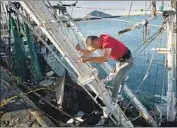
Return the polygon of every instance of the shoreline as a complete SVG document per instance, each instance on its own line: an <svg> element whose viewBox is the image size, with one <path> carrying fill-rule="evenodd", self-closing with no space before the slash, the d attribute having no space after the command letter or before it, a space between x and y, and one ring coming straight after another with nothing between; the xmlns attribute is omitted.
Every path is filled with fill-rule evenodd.
<svg viewBox="0 0 177 128"><path fill-rule="evenodd" d="M73 20L77 22L80 21L85 21L96 20L103 19L116 18L122 17L126 17L129 15L114 15L116 16L102 17L97 17L95 16L94 18L94 16L90 18L73 18ZM144 15L149 16L150 16L152 15L148 13L146 14L142 13L144 14L133 14L128 16L146 16ZM157 16L162 13L163 12L157 12Z"/></svg>

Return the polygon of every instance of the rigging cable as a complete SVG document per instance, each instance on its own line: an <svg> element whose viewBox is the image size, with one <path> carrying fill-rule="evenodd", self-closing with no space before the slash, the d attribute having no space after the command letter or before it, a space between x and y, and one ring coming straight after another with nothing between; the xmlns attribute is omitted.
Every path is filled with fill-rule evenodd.
<svg viewBox="0 0 177 128"><path fill-rule="evenodd" d="M129 9L117 9L117 8L93 8L93 7L82 7L82 6L76 6L75 8L80 8L80 9L97 9L97 10L100 9L100 10L120 10L120 11L128 11L129 12ZM135 11L136 12L136 11L140 11L135 9L135 10L132 10L132 9L130 11ZM147 10L150 11L150 10ZM140 10L142 12L142 11ZM149 9L149 8L148 8Z"/></svg>
<svg viewBox="0 0 177 128"><path fill-rule="evenodd" d="M167 79L166 74L167 74L166 71L167 70L165 65L163 76L162 85L162 86L160 98L161 98L160 104L161 108L162 106L163 108L164 100L162 97L164 96L164 92L166 91L164 91L165 89L166 77ZM159 126L161 126L163 119L162 120L163 116L163 115L161 112L159 118L160 118L159 121Z"/></svg>
<svg viewBox="0 0 177 128"><path fill-rule="evenodd" d="M127 20L128 22L129 18L131 10L133 4L133 0L131 0L130 6L128 14ZM127 27L127 23L126 21L126 25Z"/></svg>
<svg viewBox="0 0 177 128"><path fill-rule="evenodd" d="M157 65L155 79L155 84L153 94L153 102L155 102L155 96L157 83L157 75L159 68L159 64L158 64ZM160 41L159 48L161 47L162 37L162 32L160 36L158 37L160 38L159 41L160 39L159 43ZM159 63L160 62L160 58L158 54L158 63Z"/></svg>
<svg viewBox="0 0 177 128"><path fill-rule="evenodd" d="M17 10L15 6L12 6L14 5L10 3L9 5L13 7L14 9L22 18L29 27L40 40L47 48L54 56L57 60L57 62L58 60L60 64L61 62L61 65L67 69L69 73L71 73L73 76L74 77L77 79L77 76L69 69L71 68L69 68L59 59L58 58L58 57L54 51L50 48L45 40L41 37L37 31L38 30L35 30L28 20Z"/></svg>
<svg viewBox="0 0 177 128"><path fill-rule="evenodd" d="M20 13L12 3L8 4L12 7L13 7L13 8L15 11L16 12L20 15L25 22L29 27L42 42L49 50L50 51L55 55L55 54L51 48L47 45L46 40L45 42L37 32L34 28L33 30L33 28L26 18ZM73 72L71 71L70 70L67 66L60 61L60 59L59 59L55 56L58 61L73 75L73 77L77 79L77 78ZM86 90L88 94L92 97L93 100L94 98L90 93L89 91L88 93L88 89L87 91L82 85L81 87L85 90ZM114 120L115 125L116 123L116 121L112 118L110 117L113 122ZM98 104L100 107L102 106ZM53 107L55 107L54 105Z"/></svg>
<svg viewBox="0 0 177 128"><path fill-rule="evenodd" d="M71 116L62 110L58 108L51 103L45 99L40 95L30 88L29 89L28 85L25 84L25 83L21 84L26 86L24 87L27 87L28 91L32 91L31 94L33 92L37 97L42 98L40 99L46 102L46 103L55 109L59 111L70 118L72 118L80 122L80 121ZM9 72L6 72L9 74L10 73L11 77L13 76L13 80L9 79L10 78L5 78L1 76L1 80L2 79L5 81L10 83L15 86L16 83L13 81L18 79L17 78L16 76L7 70L5 70ZM19 95L10 85L9 87L16 92L14 93L20 97L23 95Z"/></svg>
<svg viewBox="0 0 177 128"><path fill-rule="evenodd" d="M152 16L156 16L157 15L156 8L156 1L154 0L152 0Z"/></svg>
<svg viewBox="0 0 177 128"><path fill-rule="evenodd" d="M54 91L54 90L42 87L43 88L38 88L33 90L27 91L29 92L24 92L17 95L12 96L2 100L0 103L0 107L4 107L6 105L12 100L16 99L18 97L24 96L29 94L35 92L43 90L47 90ZM1 76L1 79L5 80L4 77ZM1 82L5 84L2 80Z"/></svg>
<svg viewBox="0 0 177 128"><path fill-rule="evenodd" d="M149 44L160 34L158 33L161 33L162 32L164 28L163 29L163 24L162 27L155 33L145 41L146 42L142 44L135 49L133 53L135 59Z"/></svg>
<svg viewBox="0 0 177 128"><path fill-rule="evenodd" d="M130 14L133 3L133 0L131 0L130 6L127 19L126 18L126 22L125 27L127 27L127 23L129 22L127 22L129 19ZM122 40L123 36L123 34L121 34L120 40Z"/></svg>
<svg viewBox="0 0 177 128"><path fill-rule="evenodd" d="M152 100L153 104L153 108L152 111L153 109L153 114L156 121L157 123L157 118L155 114L154 113L155 103L154 105L155 101L155 96L157 84L157 76L159 68L159 64L157 64L156 72L155 77L155 83L153 95L153 102ZM163 33L161 33L158 40L159 40L159 48L161 46L162 34ZM158 57L158 61L160 61L159 55Z"/></svg>
<svg viewBox="0 0 177 128"><path fill-rule="evenodd" d="M137 89L138 90L136 90L134 95L136 95L139 91L143 85L144 81L145 81L149 74L152 63L154 57L155 51L153 51L150 62L145 75L144 76ZM131 100L126 107L125 106L124 112L125 114L125 112L129 106L132 102ZM156 42L156 48L158 43L159 42ZM162 32L161 30L159 34L158 32L158 35Z"/></svg>
<svg viewBox="0 0 177 128"><path fill-rule="evenodd" d="M72 10L71 8L71 17L73 13L73 11L74 6L76 6L76 5L78 2L78 1L75 2L71 5L75 5L73 6L71 6Z"/></svg>
<svg viewBox="0 0 177 128"><path fill-rule="evenodd" d="M129 20L130 21L125 20L121 20L113 18L105 18L97 16L93 16L90 18L96 18L100 19L109 20L121 22L126 22L129 23L127 22L132 23L142 24L142 22L131 21ZM150 26L157 27L161 27L158 25L151 24ZM86 21L82 20L80 21L84 21L84 22ZM86 22L88 22L87 20Z"/></svg>
<svg viewBox="0 0 177 128"><path fill-rule="evenodd" d="M158 35L158 34L157 33L157 35ZM152 40L153 40L153 39L152 38Z"/></svg>

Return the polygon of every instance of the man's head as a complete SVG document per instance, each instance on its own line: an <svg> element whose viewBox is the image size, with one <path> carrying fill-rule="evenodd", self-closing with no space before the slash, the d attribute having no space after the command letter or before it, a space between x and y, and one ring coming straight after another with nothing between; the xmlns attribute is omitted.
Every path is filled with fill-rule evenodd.
<svg viewBox="0 0 177 128"><path fill-rule="evenodd" d="M94 36L88 36L86 40L86 46L88 50L95 50L99 48L97 44L98 44L99 38L100 37Z"/></svg>

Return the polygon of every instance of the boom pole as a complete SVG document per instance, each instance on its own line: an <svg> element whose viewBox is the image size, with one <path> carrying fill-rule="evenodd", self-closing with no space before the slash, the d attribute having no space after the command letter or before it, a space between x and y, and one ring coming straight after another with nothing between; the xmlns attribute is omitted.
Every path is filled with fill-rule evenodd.
<svg viewBox="0 0 177 128"><path fill-rule="evenodd" d="M168 69L168 82L167 99L167 121L172 122L175 120L176 111L175 104L176 106L176 101L175 97L176 97L175 91L176 85L176 35L174 31L175 23L175 17L176 11L173 11L171 8L170 10L164 11L164 15L167 19L167 50L168 48L167 57L168 61L167 65Z"/></svg>

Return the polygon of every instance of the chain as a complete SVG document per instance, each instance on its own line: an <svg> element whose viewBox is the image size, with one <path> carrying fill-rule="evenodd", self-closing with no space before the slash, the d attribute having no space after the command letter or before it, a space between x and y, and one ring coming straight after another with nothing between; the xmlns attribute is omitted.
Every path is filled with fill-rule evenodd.
<svg viewBox="0 0 177 128"><path fill-rule="evenodd" d="M142 29L142 42L145 43L145 26L143 26Z"/></svg>
<svg viewBox="0 0 177 128"><path fill-rule="evenodd" d="M142 42L145 43L148 38L150 34L150 26L149 21L145 20L145 25L143 25L142 32Z"/></svg>

